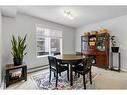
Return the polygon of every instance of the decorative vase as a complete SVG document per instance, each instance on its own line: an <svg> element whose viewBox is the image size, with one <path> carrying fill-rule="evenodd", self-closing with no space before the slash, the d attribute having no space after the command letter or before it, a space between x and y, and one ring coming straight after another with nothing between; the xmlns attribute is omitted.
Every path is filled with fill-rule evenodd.
<svg viewBox="0 0 127 95"><path fill-rule="evenodd" d="M111 47L113 53L114 52L119 52L119 47Z"/></svg>
<svg viewBox="0 0 127 95"><path fill-rule="evenodd" d="M14 66L17 66L22 64L22 60L21 59L13 58Z"/></svg>
<svg viewBox="0 0 127 95"><path fill-rule="evenodd" d="M101 30L100 28L100 33L108 33L108 30L104 28L102 28Z"/></svg>

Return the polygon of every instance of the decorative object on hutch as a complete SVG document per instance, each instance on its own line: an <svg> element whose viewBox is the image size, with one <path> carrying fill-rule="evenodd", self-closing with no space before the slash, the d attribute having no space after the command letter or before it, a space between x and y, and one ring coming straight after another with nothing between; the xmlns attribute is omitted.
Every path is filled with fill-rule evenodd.
<svg viewBox="0 0 127 95"><path fill-rule="evenodd" d="M84 35L85 37L85 35L89 35L91 33L89 32L85 32Z"/></svg>
<svg viewBox="0 0 127 95"><path fill-rule="evenodd" d="M104 28L102 28L102 30L101 28L99 33L108 33L108 30Z"/></svg>
<svg viewBox="0 0 127 95"><path fill-rule="evenodd" d="M112 52L119 52L119 48L120 47L116 46L115 36L111 36L110 39L111 39L112 47L111 46Z"/></svg>
<svg viewBox="0 0 127 95"><path fill-rule="evenodd" d="M17 66L22 64L23 58L25 54L26 56L26 51L24 54L24 52L26 48L26 43L25 45L26 38L26 34L24 38L22 38L19 36L18 35L18 40L15 40L17 39L13 36L15 35L12 35L12 41L11 39L12 46L11 53L13 56L14 65Z"/></svg>
<svg viewBox="0 0 127 95"><path fill-rule="evenodd" d="M95 35L99 32L97 31L92 31L91 30L90 35Z"/></svg>
<svg viewBox="0 0 127 95"><path fill-rule="evenodd" d="M102 32L103 31L101 30L100 30L101 32L98 32L96 30L96 33L92 33L91 35L91 33L88 35L81 36L81 52L86 56L93 56L94 60L95 59L93 63L94 63L95 66L99 66L98 67L107 69L109 65L109 33L107 32ZM107 31L105 28L104 30Z"/></svg>

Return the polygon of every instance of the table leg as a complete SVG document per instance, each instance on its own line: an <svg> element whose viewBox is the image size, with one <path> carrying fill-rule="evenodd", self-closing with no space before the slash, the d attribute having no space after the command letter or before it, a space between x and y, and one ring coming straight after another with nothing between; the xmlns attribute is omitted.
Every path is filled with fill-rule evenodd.
<svg viewBox="0 0 127 95"><path fill-rule="evenodd" d="M70 86L73 86L73 79L72 70L73 72L72 68L72 64L70 64Z"/></svg>
<svg viewBox="0 0 127 95"><path fill-rule="evenodd" d="M121 64L121 56L119 52L119 67L118 71L120 72Z"/></svg>

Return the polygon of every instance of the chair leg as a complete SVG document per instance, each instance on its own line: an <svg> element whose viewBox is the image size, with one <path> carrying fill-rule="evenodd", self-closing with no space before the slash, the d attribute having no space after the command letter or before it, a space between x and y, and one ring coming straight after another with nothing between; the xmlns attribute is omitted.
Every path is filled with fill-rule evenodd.
<svg viewBox="0 0 127 95"><path fill-rule="evenodd" d="M83 79L84 85L84 89L86 89L86 84L85 79L85 75L83 75Z"/></svg>
<svg viewBox="0 0 127 95"><path fill-rule="evenodd" d="M54 73L54 77L56 77L55 72Z"/></svg>
<svg viewBox="0 0 127 95"><path fill-rule="evenodd" d="M67 78L69 82L69 68L67 71Z"/></svg>
<svg viewBox="0 0 127 95"><path fill-rule="evenodd" d="M59 76L61 76L61 73L59 73Z"/></svg>
<svg viewBox="0 0 127 95"><path fill-rule="evenodd" d="M90 84L92 84L92 78L91 71L89 72Z"/></svg>
<svg viewBox="0 0 127 95"><path fill-rule="evenodd" d="M80 76L80 74L78 74L78 79Z"/></svg>
<svg viewBox="0 0 127 95"><path fill-rule="evenodd" d="M56 82L55 87L57 87L58 79L58 73L56 73Z"/></svg>
<svg viewBox="0 0 127 95"><path fill-rule="evenodd" d="M67 72L67 78L69 82L69 64L67 64L68 69Z"/></svg>
<svg viewBox="0 0 127 95"><path fill-rule="evenodd" d="M50 69L49 81L50 83L51 79L51 71Z"/></svg>
<svg viewBox="0 0 127 95"><path fill-rule="evenodd" d="M75 76L77 76L77 73L75 71Z"/></svg>

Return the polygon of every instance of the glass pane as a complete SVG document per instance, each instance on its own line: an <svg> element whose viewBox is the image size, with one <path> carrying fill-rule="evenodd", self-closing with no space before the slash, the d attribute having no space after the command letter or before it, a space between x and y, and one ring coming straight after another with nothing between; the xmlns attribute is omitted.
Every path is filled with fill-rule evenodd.
<svg viewBox="0 0 127 95"><path fill-rule="evenodd" d="M44 27L38 27L35 29L37 29L36 33L37 47L37 56L48 55L53 54L55 52L60 52L60 50L62 54L62 31L48 28Z"/></svg>
<svg viewBox="0 0 127 95"><path fill-rule="evenodd" d="M60 52L60 39L51 38L51 54L55 53L56 52Z"/></svg>
<svg viewBox="0 0 127 95"><path fill-rule="evenodd" d="M88 37L82 37L82 41L88 41Z"/></svg>
<svg viewBox="0 0 127 95"><path fill-rule="evenodd" d="M82 37L82 50L87 50L88 44L88 37Z"/></svg>
<svg viewBox="0 0 127 95"><path fill-rule="evenodd" d="M37 36L44 36L57 37L62 37L62 31L58 30L49 29L47 28L43 28L37 27L37 34L36 32Z"/></svg>
<svg viewBox="0 0 127 95"><path fill-rule="evenodd" d="M62 37L62 31L56 30L50 30L49 36L54 37Z"/></svg>
<svg viewBox="0 0 127 95"><path fill-rule="evenodd" d="M88 42L82 42L82 50L87 50L88 44Z"/></svg>
<svg viewBox="0 0 127 95"><path fill-rule="evenodd" d="M40 56L49 54L49 39L50 38L46 37L44 38L42 39L44 40L37 40L37 56Z"/></svg>
<svg viewBox="0 0 127 95"><path fill-rule="evenodd" d="M105 47L106 48L104 43L105 41L105 36L104 35L100 35L99 37L98 35L97 42L97 50L101 51L105 51Z"/></svg>

